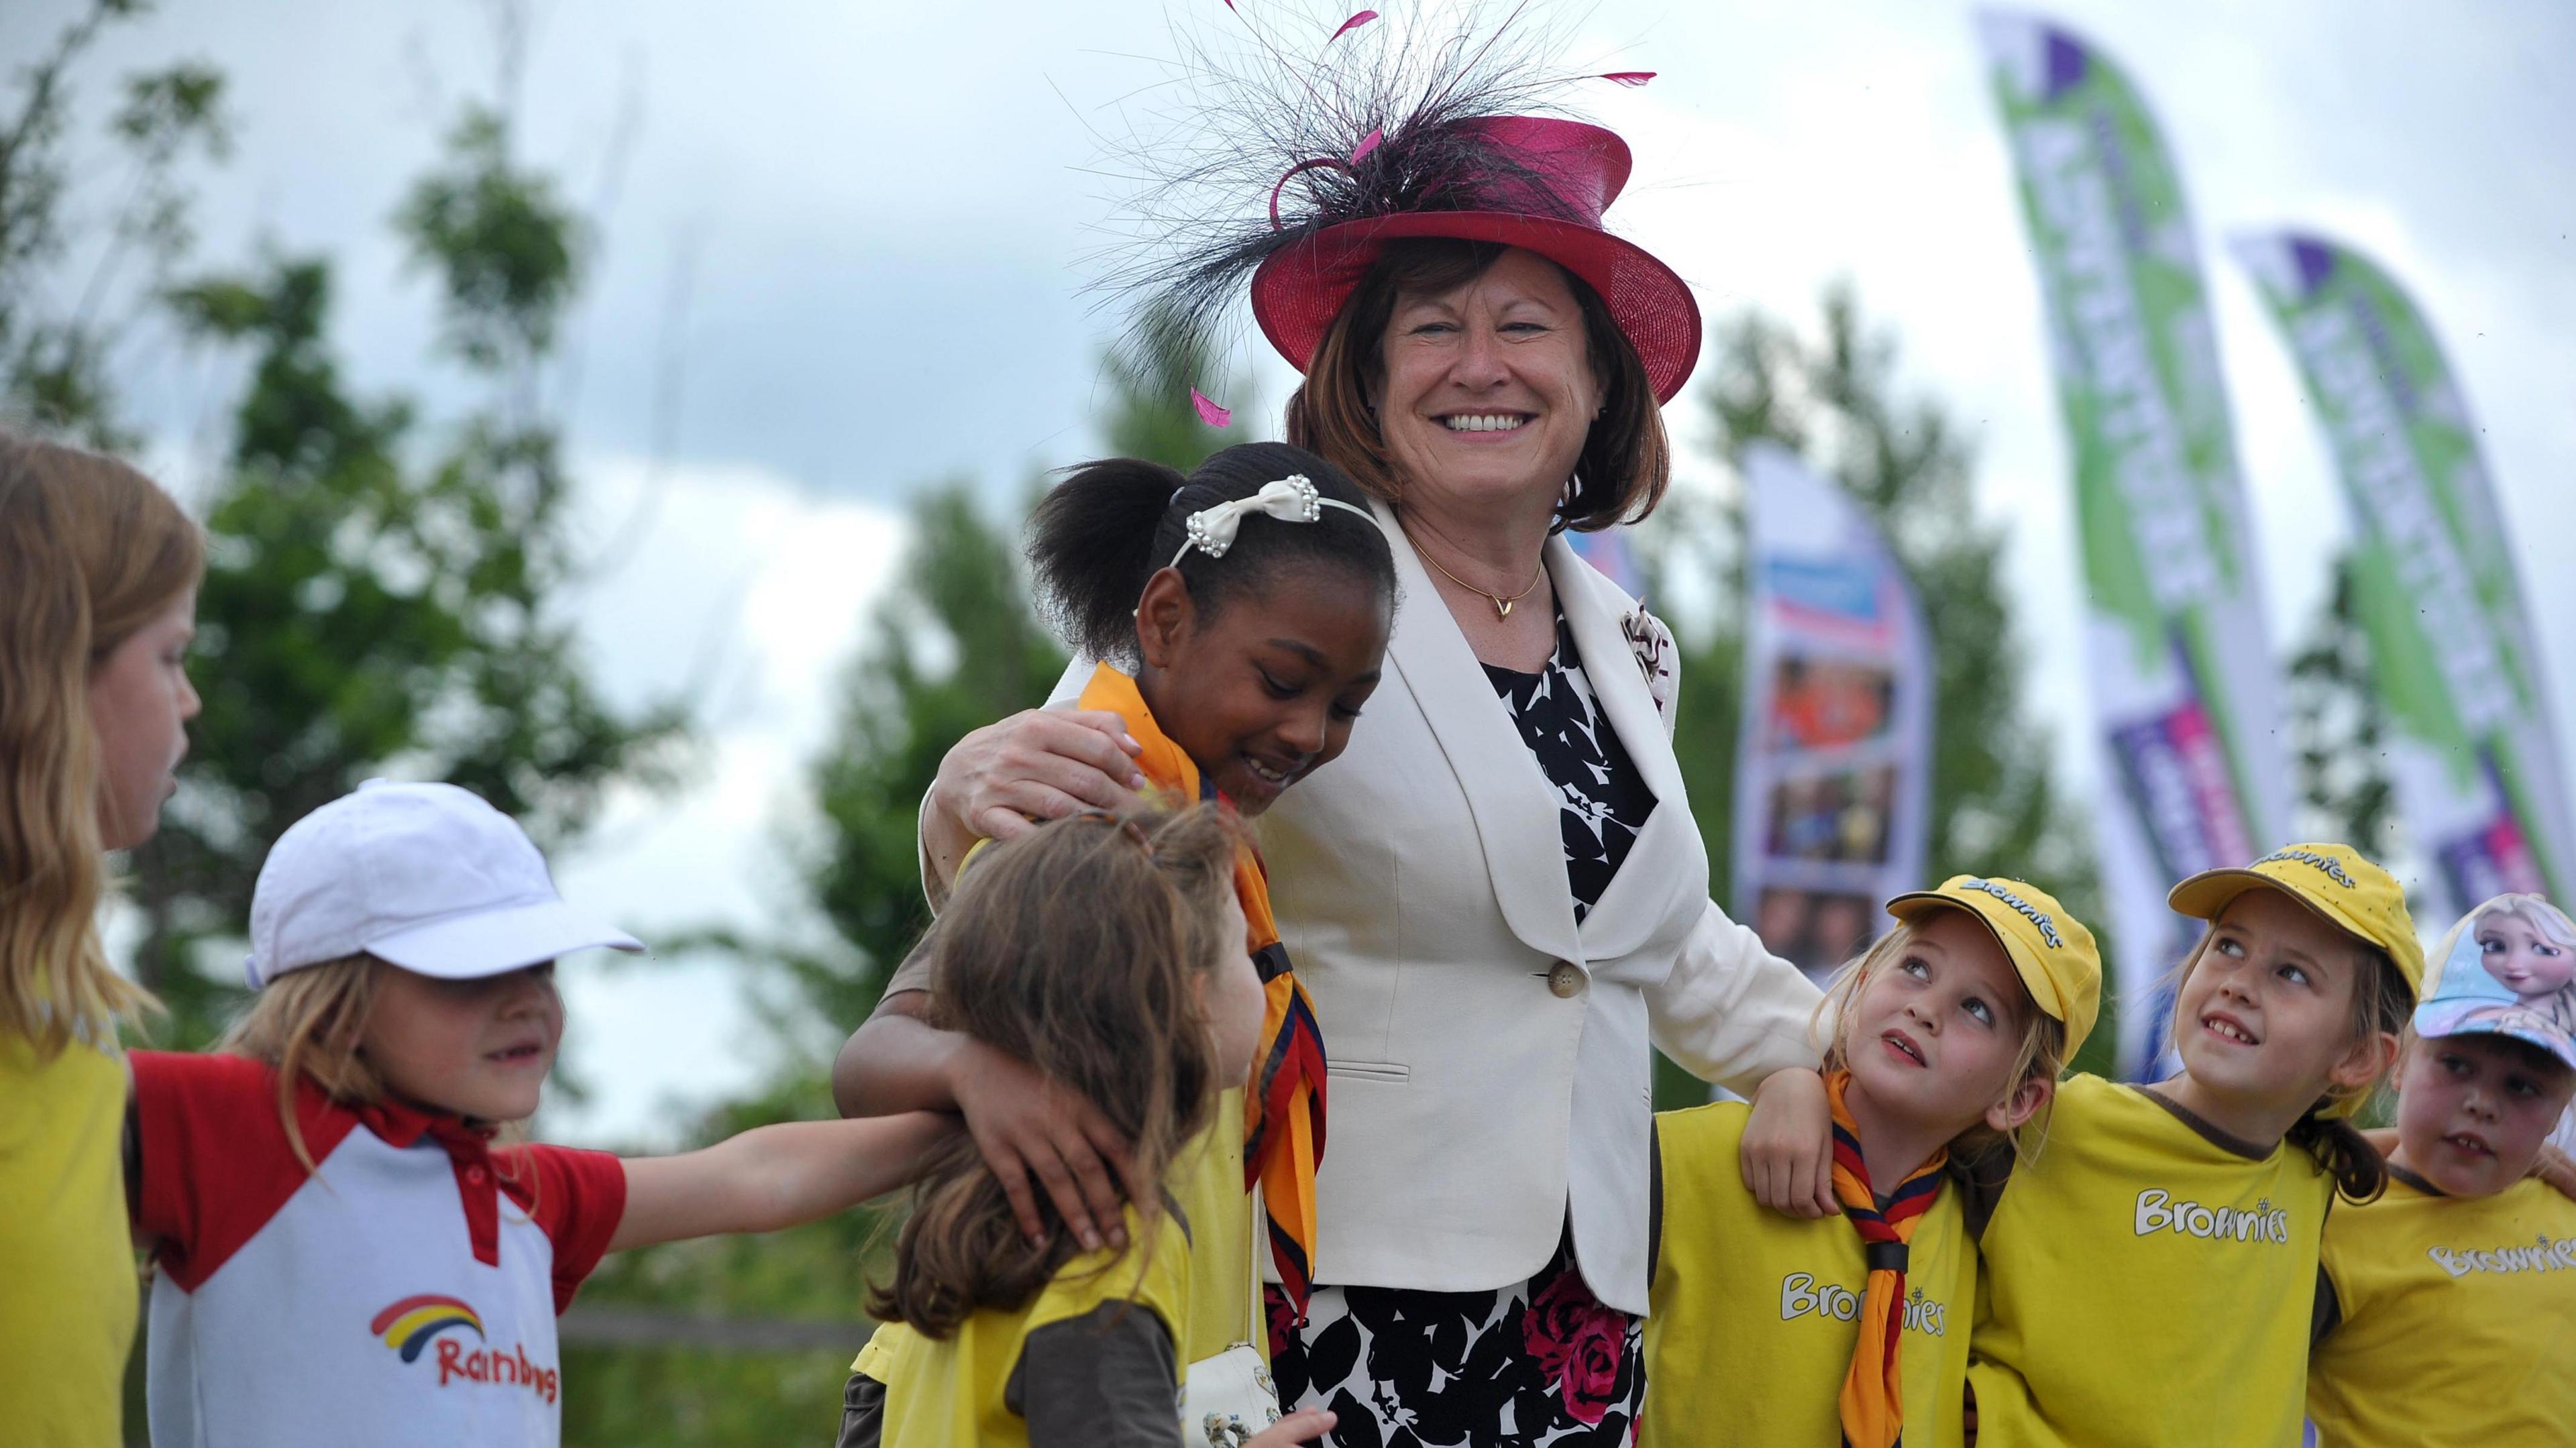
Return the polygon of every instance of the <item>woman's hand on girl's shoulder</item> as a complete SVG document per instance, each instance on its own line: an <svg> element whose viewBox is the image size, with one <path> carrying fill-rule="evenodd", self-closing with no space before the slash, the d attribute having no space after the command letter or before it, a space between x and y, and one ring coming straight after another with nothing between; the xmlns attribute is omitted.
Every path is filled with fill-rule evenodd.
<svg viewBox="0 0 2576 1448"><path fill-rule="evenodd" d="M1319 1408L1304 1408L1283 1417L1280 1421L1246 1441L1244 1448L1288 1448L1315 1440L1335 1426L1337 1418L1333 1412Z"/></svg>
<svg viewBox="0 0 2576 1448"><path fill-rule="evenodd" d="M1116 810L1129 807L1146 782L1134 763L1142 749L1116 713L1098 710L1029 709L967 734L943 756L931 793L935 813L974 837L1008 839L1029 831L1032 821L1058 818L1091 809Z"/></svg>
<svg viewBox="0 0 2576 1448"><path fill-rule="evenodd" d="M1747 1189L1767 1208L1797 1217L1819 1219L1839 1212L1832 1185L1832 1116L1821 1074L1811 1069L1792 1068L1772 1073L1756 1090L1740 1144L1740 1164Z"/></svg>

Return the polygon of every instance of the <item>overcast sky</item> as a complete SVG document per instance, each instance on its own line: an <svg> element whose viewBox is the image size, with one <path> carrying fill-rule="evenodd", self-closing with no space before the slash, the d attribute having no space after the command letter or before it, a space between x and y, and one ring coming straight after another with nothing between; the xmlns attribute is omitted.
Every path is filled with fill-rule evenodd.
<svg viewBox="0 0 2576 1448"><path fill-rule="evenodd" d="M829 718L837 671L901 542L901 501L927 480L973 475L1000 493L1091 450L1102 324L1081 292L1107 206L1093 139L1171 51L1160 4L683 4L555 0L534 5L520 84L521 149L601 213L606 243L575 331L583 364L568 415L590 535L605 545L656 494L643 540L581 602L594 661L618 697L696 690L709 741L701 780L680 800L630 801L561 873L566 889L645 933L722 920L773 927L793 920L784 844L803 826L801 771ZM2305 627L2347 523L2290 360L2219 241L2236 228L2301 222L2383 261L2426 309L2483 427L2566 737L2576 696L2576 292L2576 11L2546 3L2160 3L2050 6L2114 54L2149 97L2180 161L2212 285L2277 641ZM1903 344L1906 382L1941 397L1977 429L1980 510L2009 524L2034 705L2055 722L2078 789L2092 787L2075 735L2081 703L2066 457L2008 162L1964 5L1603 1L1588 13L1576 51L1604 68L1659 71L1643 91L1601 87L1591 109L1632 143L1637 175L1611 220L1689 279L1713 322L1749 306L1811 325L1820 288L1843 277ZM211 257L327 251L341 266L336 340L360 383L453 403L453 382L425 365L434 318L384 223L462 99L493 92L497 49L483 6L197 0L117 37L103 69L199 55L229 73L238 147L208 188L202 220ZM652 1139L688 1104L743 1084L768 1051L720 965L569 966L573 1060L601 1095L550 1124L573 1140ZM206 448L228 383L201 366L145 360L134 375L168 473ZM69 0L17 0L0 11L0 57L18 55L71 11ZM1272 413L1288 372L1247 354ZM1705 433L1688 398L1673 413L1686 445Z"/></svg>

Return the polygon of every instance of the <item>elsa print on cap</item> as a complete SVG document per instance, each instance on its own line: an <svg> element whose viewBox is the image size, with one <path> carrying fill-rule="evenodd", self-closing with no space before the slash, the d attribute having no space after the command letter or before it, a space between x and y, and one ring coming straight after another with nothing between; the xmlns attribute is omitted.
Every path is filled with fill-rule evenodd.
<svg viewBox="0 0 2576 1448"><path fill-rule="evenodd" d="M2506 894L2490 898L2467 913L2443 941L2436 974L2413 1021L2418 1035L2432 1037L2477 1033L2504 1033L2541 1046L2576 1067L2576 925L2565 912L2538 895Z"/></svg>

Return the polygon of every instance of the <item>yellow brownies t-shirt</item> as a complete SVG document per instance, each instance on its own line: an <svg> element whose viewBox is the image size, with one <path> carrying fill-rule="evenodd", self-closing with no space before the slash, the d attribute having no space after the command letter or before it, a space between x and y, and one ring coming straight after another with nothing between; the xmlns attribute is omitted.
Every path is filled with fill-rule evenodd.
<svg viewBox="0 0 2576 1448"><path fill-rule="evenodd" d="M1842 1438L1837 1398L1853 1356L1866 1271L1863 1240L1847 1219L1797 1219L1763 1209L1743 1184L1737 1153L1750 1107L1732 1102L1657 1114L1656 1136L1660 1213L1644 1338L1648 1383L1640 1442L1670 1448L1704 1444L1835 1444ZM1955 1184L1947 1184L1915 1226L1910 1245L1902 1352L1903 1441L1910 1448L1955 1448L1963 1439L1962 1396L1968 1360L1975 1272Z"/></svg>
<svg viewBox="0 0 2576 1448"><path fill-rule="evenodd" d="M2307 1406L2325 1448L2370 1445L2488 1448L2494 1445L2576 1442L2576 1204L2542 1181L2526 1180L2488 1197L2451 1198L2412 1174L2394 1171L2387 1194L2370 1204L2337 1203L2324 1232L2319 1311L2323 1333L2310 1360Z"/></svg>
<svg viewBox="0 0 2576 1448"><path fill-rule="evenodd" d="M2319 1239L2334 1184L2303 1148L2235 1141L2145 1090L2082 1074L2060 1084L2040 1154L2013 1170L1978 1243L1983 1267L1969 1373L1983 1448L2065 1445L2069 1448L2288 1448L2299 1443Z"/></svg>

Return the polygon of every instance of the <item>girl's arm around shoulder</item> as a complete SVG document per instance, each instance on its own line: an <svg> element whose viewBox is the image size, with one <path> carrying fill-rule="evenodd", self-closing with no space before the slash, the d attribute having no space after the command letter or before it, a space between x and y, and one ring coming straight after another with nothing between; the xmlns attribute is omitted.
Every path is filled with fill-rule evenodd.
<svg viewBox="0 0 2576 1448"><path fill-rule="evenodd" d="M707 1235L776 1231L828 1216L896 1188L912 1179L926 1150L957 1127L952 1118L924 1111L895 1116L838 1121L781 1123L748 1131L705 1149L669 1157L625 1159L626 1205L607 1250L615 1251Z"/></svg>

